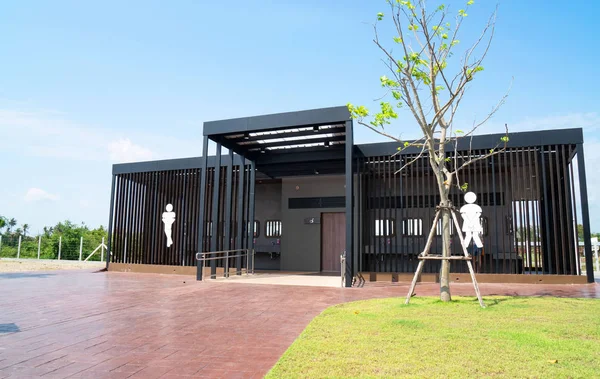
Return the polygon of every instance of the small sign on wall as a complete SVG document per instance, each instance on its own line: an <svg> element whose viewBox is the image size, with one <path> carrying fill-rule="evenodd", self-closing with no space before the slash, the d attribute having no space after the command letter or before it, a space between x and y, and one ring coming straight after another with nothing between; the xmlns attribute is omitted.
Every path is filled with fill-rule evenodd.
<svg viewBox="0 0 600 379"><path fill-rule="evenodd" d="M309 217L304 219L304 224L320 224L320 217Z"/></svg>

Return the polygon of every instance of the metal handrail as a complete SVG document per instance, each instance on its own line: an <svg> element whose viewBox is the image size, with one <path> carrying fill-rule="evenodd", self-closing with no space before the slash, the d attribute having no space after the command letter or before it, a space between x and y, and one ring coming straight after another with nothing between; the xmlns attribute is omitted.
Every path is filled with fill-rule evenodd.
<svg viewBox="0 0 600 379"><path fill-rule="evenodd" d="M204 273L206 266L206 261L225 259L225 263L224 272L225 277L229 277L229 258L246 257L247 262L246 266L246 275L249 275L250 268L252 270L252 274L254 274L254 258L255 254L254 249L238 249L234 250L229 250L210 252L202 252L196 253L196 259L202 261L201 268L202 266L202 281L204 281ZM237 252L246 252L242 254L229 255L229 253L235 253ZM226 256L219 256L213 257L211 255L223 254ZM250 252L252 252L251 256L252 258L252 265L250 265ZM244 271L237 271L236 269L235 273L240 273ZM207 258L207 255L211 256Z"/></svg>

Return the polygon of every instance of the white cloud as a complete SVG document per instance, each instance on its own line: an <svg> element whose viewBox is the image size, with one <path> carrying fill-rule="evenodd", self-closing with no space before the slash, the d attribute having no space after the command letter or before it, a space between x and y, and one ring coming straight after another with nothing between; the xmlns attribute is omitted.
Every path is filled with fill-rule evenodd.
<svg viewBox="0 0 600 379"><path fill-rule="evenodd" d="M24 196L24 200L27 202L52 201L56 201L60 198L58 195L52 194L42 189L38 188L30 188Z"/></svg>
<svg viewBox="0 0 600 379"><path fill-rule="evenodd" d="M44 157L82 161L91 161L111 163L128 162L153 159L163 159L187 157L200 156L201 139L181 138L176 136L137 131L133 128L129 129L100 127L74 122L68 119L68 115L53 111L0 109L0 152L7 152L14 155L23 155L37 157Z"/></svg>
<svg viewBox="0 0 600 379"><path fill-rule="evenodd" d="M120 163L125 162L147 161L153 159L154 155L152 151L139 145L132 143L130 139L122 138L111 142L108 146L109 156L112 161Z"/></svg>

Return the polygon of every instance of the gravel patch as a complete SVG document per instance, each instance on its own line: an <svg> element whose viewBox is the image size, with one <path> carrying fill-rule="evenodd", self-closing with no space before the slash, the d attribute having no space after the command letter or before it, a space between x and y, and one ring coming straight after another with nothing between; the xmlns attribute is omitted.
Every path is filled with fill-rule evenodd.
<svg viewBox="0 0 600 379"><path fill-rule="evenodd" d="M101 269L105 267L105 262L89 262L69 261L47 260L21 259L0 259L0 272L21 272L42 271L65 270L92 269Z"/></svg>

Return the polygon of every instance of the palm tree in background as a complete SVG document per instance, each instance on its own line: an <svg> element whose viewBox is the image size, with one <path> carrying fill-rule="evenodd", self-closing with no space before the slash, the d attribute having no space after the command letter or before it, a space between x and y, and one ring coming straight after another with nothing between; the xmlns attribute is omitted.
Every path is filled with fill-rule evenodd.
<svg viewBox="0 0 600 379"><path fill-rule="evenodd" d="M23 224L22 227L23 231L23 235L26 237L30 227L29 226L28 224Z"/></svg>
<svg viewBox="0 0 600 379"><path fill-rule="evenodd" d="M17 220L15 218L11 218L8 222L9 228L8 226L7 233L10 233L12 230L17 224Z"/></svg>
<svg viewBox="0 0 600 379"><path fill-rule="evenodd" d="M7 224L7 219L2 216L0 216L0 234L2 233L2 229L4 229L5 228Z"/></svg>

